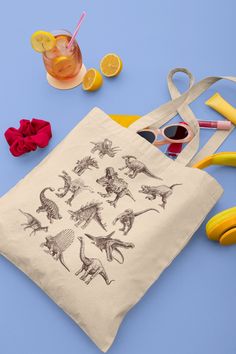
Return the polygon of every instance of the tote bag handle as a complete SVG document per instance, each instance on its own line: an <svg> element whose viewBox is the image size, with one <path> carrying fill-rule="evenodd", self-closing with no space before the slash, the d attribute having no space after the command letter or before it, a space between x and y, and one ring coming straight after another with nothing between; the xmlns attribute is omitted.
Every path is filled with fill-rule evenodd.
<svg viewBox="0 0 236 354"><path fill-rule="evenodd" d="M189 104L195 100L211 86L218 81L222 79L225 79L236 83L236 77L225 77L221 76L213 77L207 77L195 84L193 75L185 68L177 68L170 71L167 79L168 85L172 100L163 105L146 115L142 117L137 121L132 124L129 128L137 132L137 131L146 127L151 126L158 128L169 121L178 114L180 115L182 119L190 125L194 133L194 137L187 145L179 155L176 160L178 162L185 165L191 166L198 161L206 156L214 153L232 131L234 127L229 131L217 130L201 150L197 153L199 146L199 126L196 118L193 112L189 106ZM182 94L178 90L173 81L173 75L178 72L185 73L189 79L189 89Z"/></svg>

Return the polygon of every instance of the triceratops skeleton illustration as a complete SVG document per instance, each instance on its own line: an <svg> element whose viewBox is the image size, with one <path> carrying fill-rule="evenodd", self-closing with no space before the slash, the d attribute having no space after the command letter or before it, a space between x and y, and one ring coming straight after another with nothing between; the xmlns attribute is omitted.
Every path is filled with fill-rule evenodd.
<svg viewBox="0 0 236 354"><path fill-rule="evenodd" d="M77 276L84 271L84 274L79 278L82 280L88 285L96 276L100 275L105 281L107 285L110 285L113 280L109 280L108 276L100 260L95 258L89 258L85 256L85 249L84 240L82 237L78 237L78 241L79 240L81 244L80 251L80 258L83 264L82 267L74 274Z"/></svg>
<svg viewBox="0 0 236 354"><path fill-rule="evenodd" d="M63 252L73 243L75 235L74 236L74 231L70 229L65 229L59 233L55 236L47 236L45 242L41 244L41 247L46 247L49 249L45 252L53 256L53 257L56 260L60 259L59 260L64 267L69 271L70 271L64 261Z"/></svg>
<svg viewBox="0 0 236 354"><path fill-rule="evenodd" d="M24 226L24 230L31 228L32 230L30 234L31 237L32 233L34 235L39 231L43 231L48 232L48 226L42 226L40 221L32 215L19 209L20 212L27 218L27 222L20 225Z"/></svg>
<svg viewBox="0 0 236 354"><path fill-rule="evenodd" d="M98 169L99 168L98 164L96 160L90 156L86 157L82 158L84 159L79 160L76 162L76 166L74 167L73 172L74 172L79 176L81 176L85 171L89 169L90 171L93 167L94 168Z"/></svg>
<svg viewBox="0 0 236 354"><path fill-rule="evenodd" d="M170 186L163 185L157 186L152 186L142 185L141 188L140 193L146 194L146 199L153 200L157 198L155 197L161 197L162 201L162 204L159 204L164 210L167 202L167 198L172 195L173 191L173 188L176 186L183 185L181 184L174 184Z"/></svg>
<svg viewBox="0 0 236 354"><path fill-rule="evenodd" d="M62 219L62 217L59 212L59 209L56 203L45 196L45 192L49 189L52 193L54 190L54 188L48 187L46 188L45 188L41 191L40 196L41 206L35 211L38 213L42 212L46 212L48 218L51 224L54 221L52 220L57 220Z"/></svg>
<svg viewBox="0 0 236 354"><path fill-rule="evenodd" d="M152 173L149 170L146 166L145 164L138 160L137 159L137 158L133 156L128 155L122 157L125 161L125 166L121 168L119 168L119 170L123 170L127 168L128 170L129 171L125 173L128 177L133 178L135 178L139 173L143 173L150 177L157 179L162 180L162 178L156 176Z"/></svg>
<svg viewBox="0 0 236 354"><path fill-rule="evenodd" d="M115 225L117 221L120 221L123 227L118 230L123 231L124 235L127 235L128 233L131 229L133 225L135 218L136 217L140 215L149 211L154 211L158 213L160 212L158 210L153 208L149 208L139 212L135 212L131 209L127 209L122 213L115 218L113 222L113 225Z"/></svg>
<svg viewBox="0 0 236 354"><path fill-rule="evenodd" d="M100 212L103 208L101 207L102 203L103 202L90 202L76 211L68 210L68 212L71 216L71 219L76 222L75 225L76 227L80 225L80 224L84 222L84 224L80 227L83 229L87 227L92 220L95 220L106 232L106 226L102 221L101 217Z"/></svg>
<svg viewBox="0 0 236 354"><path fill-rule="evenodd" d="M62 171L62 174L58 176L61 177L64 181L64 186L60 188L58 188L58 192L63 191L60 193L56 193L56 194L59 198L63 198L69 192L73 193L72 194L71 197L65 202L71 206L71 204L75 197L84 190L87 190L91 192L92 193L94 193L92 189L88 186L86 186L82 180L78 178L74 180L71 179L71 178L66 171Z"/></svg>
<svg viewBox="0 0 236 354"><path fill-rule="evenodd" d="M103 251L105 250L107 258L107 259L110 263L113 260L117 261L118 263L123 264L124 262L124 257L120 250L118 248L122 247L126 249L135 247L133 243L127 242L122 241L118 239L113 239L111 238L114 233L114 230L113 232L106 236L100 236L96 237L88 234L84 234L93 241L91 242L101 250L99 251ZM118 253L120 255L121 259L122 260L120 260L114 256L114 252Z"/></svg>
<svg viewBox="0 0 236 354"><path fill-rule="evenodd" d="M113 157L116 155L117 151L120 151L119 147L112 147L112 141L108 139L104 139L104 141L102 142L94 143L96 142L92 142L90 143L95 145L94 146L91 151L91 153L95 153L97 151L100 158L102 158L106 155L110 156L108 157Z"/></svg>
<svg viewBox="0 0 236 354"><path fill-rule="evenodd" d="M132 195L128 188L128 183L126 182L121 178L119 178L113 167L107 167L105 171L105 176L102 177L96 180L96 182L104 187L105 187L106 192L105 194L98 192L98 194L104 198L110 197L113 193L116 194L116 198L112 201L110 200L106 201L112 205L112 206L116 207L118 200L126 195L130 197L134 202L135 200Z"/></svg>

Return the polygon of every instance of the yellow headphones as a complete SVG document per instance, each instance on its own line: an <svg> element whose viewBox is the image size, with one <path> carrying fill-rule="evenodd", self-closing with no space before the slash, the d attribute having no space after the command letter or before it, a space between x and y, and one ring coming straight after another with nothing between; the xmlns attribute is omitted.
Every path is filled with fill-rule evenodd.
<svg viewBox="0 0 236 354"><path fill-rule="evenodd" d="M227 209L217 214L210 219L206 225L206 234L210 240L218 241L222 245L231 245L236 243L236 207L232 207L234 208ZM205 168L211 165L219 165L232 166L236 167L236 152L222 152L210 156L204 159L198 163L193 166L193 167L201 169Z"/></svg>

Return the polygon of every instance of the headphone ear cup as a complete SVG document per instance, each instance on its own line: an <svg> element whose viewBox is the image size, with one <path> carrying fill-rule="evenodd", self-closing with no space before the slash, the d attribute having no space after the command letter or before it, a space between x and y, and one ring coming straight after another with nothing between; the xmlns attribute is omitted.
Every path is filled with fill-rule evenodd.
<svg viewBox="0 0 236 354"><path fill-rule="evenodd" d="M221 236L220 241L219 241L221 245L231 245L236 243L236 227L233 228L227 231Z"/></svg>
<svg viewBox="0 0 236 354"><path fill-rule="evenodd" d="M217 214L212 218L210 219L206 225L206 233L209 239L211 240L218 241L223 245L229 245L235 243L236 243L236 207L235 207L228 209L221 212Z"/></svg>

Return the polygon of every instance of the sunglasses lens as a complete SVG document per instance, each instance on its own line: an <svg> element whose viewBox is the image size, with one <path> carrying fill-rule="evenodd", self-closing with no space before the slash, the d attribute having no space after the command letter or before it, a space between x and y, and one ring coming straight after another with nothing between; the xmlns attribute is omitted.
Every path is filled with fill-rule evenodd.
<svg viewBox="0 0 236 354"><path fill-rule="evenodd" d="M170 126L166 128L165 127L164 133L167 138L174 140L180 140L185 139L188 135L188 131L184 126L178 125L179 126L175 125L177 126Z"/></svg>
<svg viewBox="0 0 236 354"><path fill-rule="evenodd" d="M155 139L155 137L154 133L147 131L139 131L138 134L143 138L147 140L148 142L153 143Z"/></svg>

